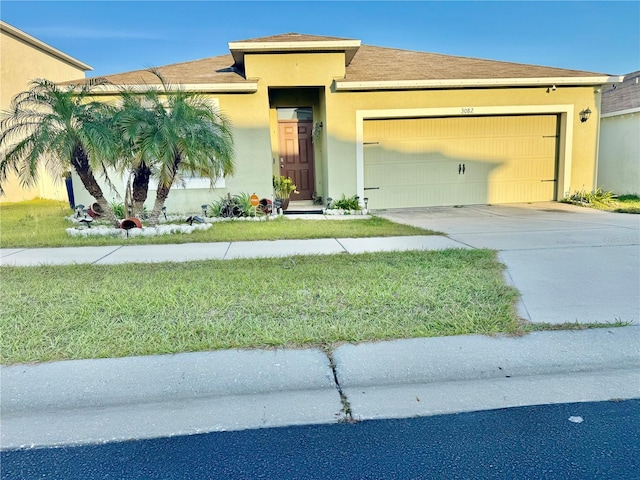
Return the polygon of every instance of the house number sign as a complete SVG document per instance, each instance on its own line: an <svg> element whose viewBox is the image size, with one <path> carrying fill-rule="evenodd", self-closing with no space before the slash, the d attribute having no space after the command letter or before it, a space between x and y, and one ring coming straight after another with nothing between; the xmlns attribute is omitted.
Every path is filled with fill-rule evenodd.
<svg viewBox="0 0 640 480"><path fill-rule="evenodd" d="M461 113L465 115L472 114L474 113L474 108L472 107L464 107L461 109Z"/></svg>

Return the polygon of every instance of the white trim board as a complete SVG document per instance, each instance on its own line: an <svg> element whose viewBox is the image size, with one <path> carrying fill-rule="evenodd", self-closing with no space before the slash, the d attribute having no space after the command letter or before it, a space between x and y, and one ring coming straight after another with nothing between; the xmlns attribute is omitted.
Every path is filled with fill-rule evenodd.
<svg viewBox="0 0 640 480"><path fill-rule="evenodd" d="M604 114L601 115L600 118L608 118L617 116L621 116L629 114L632 114L640 112L640 107L636 108L634 108L612 112Z"/></svg>
<svg viewBox="0 0 640 480"><path fill-rule="evenodd" d="M423 89L485 87L501 87L562 86L597 86L614 83L621 83L624 77L620 76L591 76L589 77L554 77L532 78L501 78L467 79L416 80L370 81L359 81L335 80L335 91L388 90Z"/></svg>

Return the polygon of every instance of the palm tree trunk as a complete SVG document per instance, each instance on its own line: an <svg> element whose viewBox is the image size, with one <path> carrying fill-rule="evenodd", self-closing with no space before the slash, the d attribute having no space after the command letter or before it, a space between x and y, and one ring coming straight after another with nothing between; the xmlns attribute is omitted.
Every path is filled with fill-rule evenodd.
<svg viewBox="0 0 640 480"><path fill-rule="evenodd" d="M83 184L89 193L101 207L106 218L111 222L114 227L119 228L120 224L107 200L104 197L103 192L93 174L92 170L89 165L87 154L79 144L75 146L71 163Z"/></svg>
<svg viewBox="0 0 640 480"><path fill-rule="evenodd" d="M157 226L158 219L170 190L170 187L159 185L158 188L156 197L152 211L150 215L149 225L153 227Z"/></svg>
<svg viewBox="0 0 640 480"><path fill-rule="evenodd" d="M151 171L149 167L141 163L140 166L135 170L132 189L133 216L142 220L144 208L144 203L147 199L148 193L149 180L151 175Z"/></svg>
<svg viewBox="0 0 640 480"><path fill-rule="evenodd" d="M174 163L170 173L170 181L166 185L159 181L159 183L153 209L150 215L149 224L153 227L157 226L158 219L176 175L178 171L178 167L181 162L181 158L180 154L177 154L174 159Z"/></svg>

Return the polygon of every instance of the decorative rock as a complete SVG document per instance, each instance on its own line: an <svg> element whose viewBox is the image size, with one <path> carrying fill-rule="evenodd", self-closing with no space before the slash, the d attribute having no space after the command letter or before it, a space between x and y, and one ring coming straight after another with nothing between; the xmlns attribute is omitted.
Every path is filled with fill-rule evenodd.
<svg viewBox="0 0 640 480"><path fill-rule="evenodd" d="M354 210L332 209L325 209L324 212L325 215L364 215L368 212L364 209L360 210Z"/></svg>
<svg viewBox="0 0 640 480"><path fill-rule="evenodd" d="M189 226L190 225L167 224L154 227L132 228L128 230L128 237L165 235L177 233L189 234L197 230L208 230L213 225L210 223L205 223ZM127 237L127 231L120 229L105 227L104 226L91 228L71 228L65 229L70 236L77 237L101 236L122 237Z"/></svg>

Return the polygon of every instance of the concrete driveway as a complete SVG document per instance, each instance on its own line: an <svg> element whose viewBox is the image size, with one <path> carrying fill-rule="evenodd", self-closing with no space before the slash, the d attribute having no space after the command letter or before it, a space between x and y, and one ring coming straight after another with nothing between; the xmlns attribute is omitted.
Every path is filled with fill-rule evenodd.
<svg viewBox="0 0 640 480"><path fill-rule="evenodd" d="M507 280L519 290L522 296L517 310L522 318L535 322L561 323L568 322L585 322L640 321L640 215L610 213L559 203L544 203L489 206L441 207L377 211L375 214L393 221L444 232L453 240L475 248L486 248L498 250L500 259L507 267Z"/></svg>

